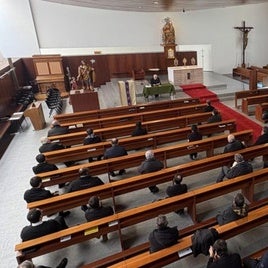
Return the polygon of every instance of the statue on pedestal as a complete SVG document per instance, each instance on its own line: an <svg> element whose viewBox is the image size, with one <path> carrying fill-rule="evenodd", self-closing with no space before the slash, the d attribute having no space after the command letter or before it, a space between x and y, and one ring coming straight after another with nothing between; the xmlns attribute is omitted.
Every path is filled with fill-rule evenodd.
<svg viewBox="0 0 268 268"><path fill-rule="evenodd" d="M78 72L77 81L79 81L80 80L82 85L82 89L86 89L87 90L91 89L91 85L92 73L93 71L91 67L83 60L82 59L81 64L78 68Z"/></svg>
<svg viewBox="0 0 268 268"><path fill-rule="evenodd" d="M163 45L175 44L175 30L172 23L170 18L168 17L164 19L165 21L165 25L163 26L162 33L162 37Z"/></svg>

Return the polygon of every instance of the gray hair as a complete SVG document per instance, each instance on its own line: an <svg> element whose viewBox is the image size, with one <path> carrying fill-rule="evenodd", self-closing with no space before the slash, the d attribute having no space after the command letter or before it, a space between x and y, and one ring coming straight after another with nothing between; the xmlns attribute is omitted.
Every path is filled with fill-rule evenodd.
<svg viewBox="0 0 268 268"><path fill-rule="evenodd" d="M233 142L235 140L235 136L233 134L229 134L227 138L229 143Z"/></svg>
<svg viewBox="0 0 268 268"><path fill-rule="evenodd" d="M42 145L43 144L50 142L49 138L47 137L41 137L40 142L41 140Z"/></svg>
<svg viewBox="0 0 268 268"><path fill-rule="evenodd" d="M157 218L157 219L156 223L157 221L157 226L160 228L165 228L168 224L168 223L167 219L165 215L159 215Z"/></svg>
<svg viewBox="0 0 268 268"><path fill-rule="evenodd" d="M148 160L154 158L154 152L151 150L149 150L145 152L145 158Z"/></svg>
<svg viewBox="0 0 268 268"><path fill-rule="evenodd" d="M35 267L33 263L31 261L27 260L23 262L16 268L34 268Z"/></svg>
<svg viewBox="0 0 268 268"><path fill-rule="evenodd" d="M234 160L237 162L242 162L244 159L242 155L240 154L235 154L234 156Z"/></svg>

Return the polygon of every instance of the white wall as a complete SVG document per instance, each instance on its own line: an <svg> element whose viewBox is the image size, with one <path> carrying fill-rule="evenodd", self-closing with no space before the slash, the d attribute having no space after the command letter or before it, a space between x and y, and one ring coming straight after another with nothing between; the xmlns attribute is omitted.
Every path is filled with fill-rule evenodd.
<svg viewBox="0 0 268 268"><path fill-rule="evenodd" d="M5 58L18 57L27 57L31 55L40 53L38 42L36 36L36 34L31 12L30 6L28 0L0 0L0 37L1 35L0 48L1 53Z"/></svg>
<svg viewBox="0 0 268 268"><path fill-rule="evenodd" d="M241 25L244 19L247 25L255 27L249 34L246 63L262 66L268 64L268 37L267 33L268 17L268 3L262 4L191 12L191 11L171 13L152 13L111 11L64 5L38 0L30 0L41 52L46 53L59 53L63 55L93 54L95 50L101 50L103 54L114 53L155 52L164 51L161 45L161 30L164 24L164 17L171 17L176 31L176 41L180 47L190 47L202 45L210 48L209 68L216 72L223 73L230 73L233 67L241 62L241 33L232 27Z"/></svg>

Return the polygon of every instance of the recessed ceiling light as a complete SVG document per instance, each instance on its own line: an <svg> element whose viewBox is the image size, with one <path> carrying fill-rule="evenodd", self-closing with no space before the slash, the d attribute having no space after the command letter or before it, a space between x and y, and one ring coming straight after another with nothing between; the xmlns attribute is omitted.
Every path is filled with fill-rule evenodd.
<svg viewBox="0 0 268 268"><path fill-rule="evenodd" d="M157 1L153 1L153 4L158 5L159 2Z"/></svg>

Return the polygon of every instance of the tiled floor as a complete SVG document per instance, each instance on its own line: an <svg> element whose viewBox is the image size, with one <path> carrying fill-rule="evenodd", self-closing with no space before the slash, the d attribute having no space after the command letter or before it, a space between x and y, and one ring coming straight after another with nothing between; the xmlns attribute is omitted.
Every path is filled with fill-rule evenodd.
<svg viewBox="0 0 268 268"><path fill-rule="evenodd" d="M48 117L48 110L44 102L42 103L47 123L47 128L39 131L34 131L31 125L25 126L24 132L18 133L14 138L8 149L0 161L1 175L0 184L1 218L0 231L1 239L0 262L0 267L16 267L16 263L14 245L20 241L19 236L22 227L28 224L26 217L27 212L26 205L23 199L23 193L29 186L29 179L33 176L32 167L35 163L35 156L37 155L41 137L46 136L49 124L53 119ZM120 248L117 233L109 234L109 240L105 243L95 239L40 257L34 259L35 263L54 267L64 255L69 258L69 268L78 267L81 262L87 263L118 251ZM204 84L222 98L227 105L234 108L234 100L233 95L235 91L248 89L248 85L221 75L210 72L204 72ZM263 247L268 245L268 241L267 232L267 224L262 226L249 232L234 238L229 241L230 248L238 251L243 255L247 254L254 248ZM116 202L124 209L138 206L165 197L165 189L170 183L159 185L160 192L155 195L152 194L146 189L138 191L125 195L116 198ZM129 246L137 245L139 243L147 241L148 234L155 226L155 219L143 223L126 229L123 234ZM115 83L109 83L106 87L102 87L98 90L101 108L106 108L120 105L120 100L116 80ZM200 215L204 218L214 215L216 212L230 204L233 195L227 195L223 197L214 199L200 205ZM213 183L218 173L218 170L214 170L187 178L187 183L190 190L204 185ZM205 267L207 257L203 256L198 256L197 258L189 257L179 261L179 267L193 267L197 268ZM191 220L187 215L182 216L172 213L167 216L171 225L176 225L183 227L191 224ZM84 216L81 210L77 208L72 210L70 215L66 220L70 226L80 223L85 222ZM174 160L170 161L170 165L188 162L189 158L185 156ZM265 195L268 189L267 184L262 184L257 190L259 194ZM176 91L176 98L189 97L178 88ZM129 169L124 177L130 177L137 174L136 169ZM259 157L253 163L255 169L261 168L261 163ZM137 91L143 87L142 82L137 82ZM72 112L67 100L66 105L66 112ZM167 81L167 76L161 76L162 82ZM144 102L143 97L138 97L138 103ZM161 95L160 100L167 99L169 96ZM101 178L107 182L107 176L102 174ZM178 267L178 263L169 265L168 267ZM111 204L111 200L105 200L104 204ZM201 153L199 157L205 157Z"/></svg>

